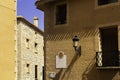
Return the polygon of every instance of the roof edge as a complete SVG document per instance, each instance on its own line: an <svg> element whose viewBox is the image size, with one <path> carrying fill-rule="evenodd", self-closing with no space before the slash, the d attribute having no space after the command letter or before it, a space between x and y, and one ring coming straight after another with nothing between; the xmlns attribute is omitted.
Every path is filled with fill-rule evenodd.
<svg viewBox="0 0 120 80"><path fill-rule="evenodd" d="M40 34L44 35L44 32L36 26L27 20L22 16L17 16L17 21L21 21L27 24L28 26L29 24L29 27L33 29L38 31Z"/></svg>

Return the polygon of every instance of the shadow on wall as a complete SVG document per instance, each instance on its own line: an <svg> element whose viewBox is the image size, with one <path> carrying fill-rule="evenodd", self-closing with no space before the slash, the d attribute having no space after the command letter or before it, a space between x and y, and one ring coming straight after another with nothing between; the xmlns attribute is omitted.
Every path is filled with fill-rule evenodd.
<svg viewBox="0 0 120 80"><path fill-rule="evenodd" d="M120 73L119 72L120 70L114 69L104 69L102 70L96 69L96 59L95 61L96 57L94 57L91 61L82 75L82 80L120 80ZM80 56L76 54L75 54L69 65L67 69L66 68L64 72L64 69L62 69L57 73L55 78L52 80L64 80L68 79L69 80L69 77L74 64L75 64L75 63Z"/></svg>
<svg viewBox="0 0 120 80"><path fill-rule="evenodd" d="M56 75L54 79L52 80L60 80L61 74L62 76L63 69L61 69Z"/></svg>
<svg viewBox="0 0 120 80"><path fill-rule="evenodd" d="M82 39L83 38L97 35L98 33L99 32L97 28L93 29L94 28L90 29L89 28L87 29L83 29L77 32L70 32L60 33L54 34L54 33L47 35L47 40L64 40L71 39L76 35Z"/></svg>
<svg viewBox="0 0 120 80"><path fill-rule="evenodd" d="M72 69L74 64L80 56L76 53L75 54L68 67L65 71L61 79L62 80L66 77L66 79L69 79L70 73Z"/></svg>
<svg viewBox="0 0 120 80"><path fill-rule="evenodd" d="M67 69L65 69L64 73L62 68L58 73L57 73L55 78L52 80L63 80L66 76L67 78L67 80L70 74L71 70L72 69L74 64L80 56L77 54L75 54L69 65ZM63 75L62 76L62 74L63 74Z"/></svg>
<svg viewBox="0 0 120 80"><path fill-rule="evenodd" d="M86 69L82 75L82 80L120 80L120 76L119 78L120 75L116 73L120 72L118 71L120 70L112 69L104 69L102 70L96 69L96 64L95 57L90 63L89 65Z"/></svg>

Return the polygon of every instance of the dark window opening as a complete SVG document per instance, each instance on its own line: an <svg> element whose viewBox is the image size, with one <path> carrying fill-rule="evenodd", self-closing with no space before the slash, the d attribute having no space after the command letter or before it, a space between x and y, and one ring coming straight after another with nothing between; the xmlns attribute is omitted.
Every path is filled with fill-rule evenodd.
<svg viewBox="0 0 120 80"><path fill-rule="evenodd" d="M118 43L118 31L117 26L113 27L105 28L100 28L101 43L102 49L102 63L105 68L107 65L107 67L114 66L119 66L119 58Z"/></svg>
<svg viewBox="0 0 120 80"><path fill-rule="evenodd" d="M66 16L67 10L66 6L67 8L66 4L64 4L56 6L56 25L61 24L65 24L66 22L66 18L67 14Z"/></svg>
<svg viewBox="0 0 120 80"><path fill-rule="evenodd" d="M25 65L28 67L29 67L29 64Z"/></svg>
<svg viewBox="0 0 120 80"><path fill-rule="evenodd" d="M28 39L26 39L26 48L29 49L29 44L30 40Z"/></svg>
<svg viewBox="0 0 120 80"><path fill-rule="evenodd" d="M35 38L37 38L37 32L35 32Z"/></svg>
<svg viewBox="0 0 120 80"><path fill-rule="evenodd" d="M34 45L35 51L35 53L38 53L38 46L37 48L38 44L36 42Z"/></svg>
<svg viewBox="0 0 120 80"><path fill-rule="evenodd" d="M38 44L36 42L34 45L36 49Z"/></svg>
<svg viewBox="0 0 120 80"><path fill-rule="evenodd" d="M38 67L39 66L35 65L35 80L38 80L38 71L37 73L38 69L37 71Z"/></svg>
<svg viewBox="0 0 120 80"><path fill-rule="evenodd" d="M26 71L28 75L30 72L30 64L26 64Z"/></svg>
<svg viewBox="0 0 120 80"><path fill-rule="evenodd" d="M44 67L42 67L43 69L43 80L46 78L44 78L45 76L45 72Z"/></svg>
<svg viewBox="0 0 120 80"><path fill-rule="evenodd" d="M29 42L29 39L26 39L26 42Z"/></svg>
<svg viewBox="0 0 120 80"><path fill-rule="evenodd" d="M112 3L118 2L118 0L98 0L98 5L102 5Z"/></svg>
<svg viewBox="0 0 120 80"><path fill-rule="evenodd" d="M37 32L34 33L37 34Z"/></svg>

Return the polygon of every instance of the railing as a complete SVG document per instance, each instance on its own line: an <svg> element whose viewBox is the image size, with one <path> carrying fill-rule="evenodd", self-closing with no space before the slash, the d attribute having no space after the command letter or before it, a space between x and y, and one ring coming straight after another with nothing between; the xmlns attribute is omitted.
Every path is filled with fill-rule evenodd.
<svg viewBox="0 0 120 80"><path fill-rule="evenodd" d="M110 51L105 53L101 52L96 52L96 67L100 67L98 68L104 67L105 68L110 67L110 68L114 67L117 68L115 67L120 68L120 55L118 51Z"/></svg>
<svg viewBox="0 0 120 80"><path fill-rule="evenodd" d="M102 67L103 64L102 59L102 52L96 52L96 66L98 67Z"/></svg>

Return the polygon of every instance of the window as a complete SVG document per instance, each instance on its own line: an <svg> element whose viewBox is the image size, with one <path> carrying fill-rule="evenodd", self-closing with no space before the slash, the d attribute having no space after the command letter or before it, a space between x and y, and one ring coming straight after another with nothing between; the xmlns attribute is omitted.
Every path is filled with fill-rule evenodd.
<svg viewBox="0 0 120 80"><path fill-rule="evenodd" d="M29 39L26 39L26 48L29 49Z"/></svg>
<svg viewBox="0 0 120 80"><path fill-rule="evenodd" d="M44 65L42 68L43 72L42 70L43 74L42 72L43 76L43 80L44 80L45 74Z"/></svg>
<svg viewBox="0 0 120 80"><path fill-rule="evenodd" d="M37 32L35 32L35 38L37 38Z"/></svg>
<svg viewBox="0 0 120 80"><path fill-rule="evenodd" d="M38 69L37 71L38 67L39 66L35 65L35 80L38 80L38 71L37 73Z"/></svg>
<svg viewBox="0 0 120 80"><path fill-rule="evenodd" d="M97 52L97 66L108 67L115 67L120 65L119 61L119 57L118 44L118 30L117 26L112 26L107 28L102 28L98 29L100 30L100 39L102 52Z"/></svg>
<svg viewBox="0 0 120 80"><path fill-rule="evenodd" d="M28 64L26 64L26 73L29 74L30 72L30 65Z"/></svg>
<svg viewBox="0 0 120 80"><path fill-rule="evenodd" d="M98 0L98 5L105 5L106 4L118 2L118 0Z"/></svg>
<svg viewBox="0 0 120 80"><path fill-rule="evenodd" d="M38 53L38 46L37 48L38 44L36 42L34 45L35 51L35 53Z"/></svg>
<svg viewBox="0 0 120 80"><path fill-rule="evenodd" d="M67 14L67 5L65 4L60 5L56 6L56 25L63 24L67 23L66 22L66 20L67 16L66 18Z"/></svg>

